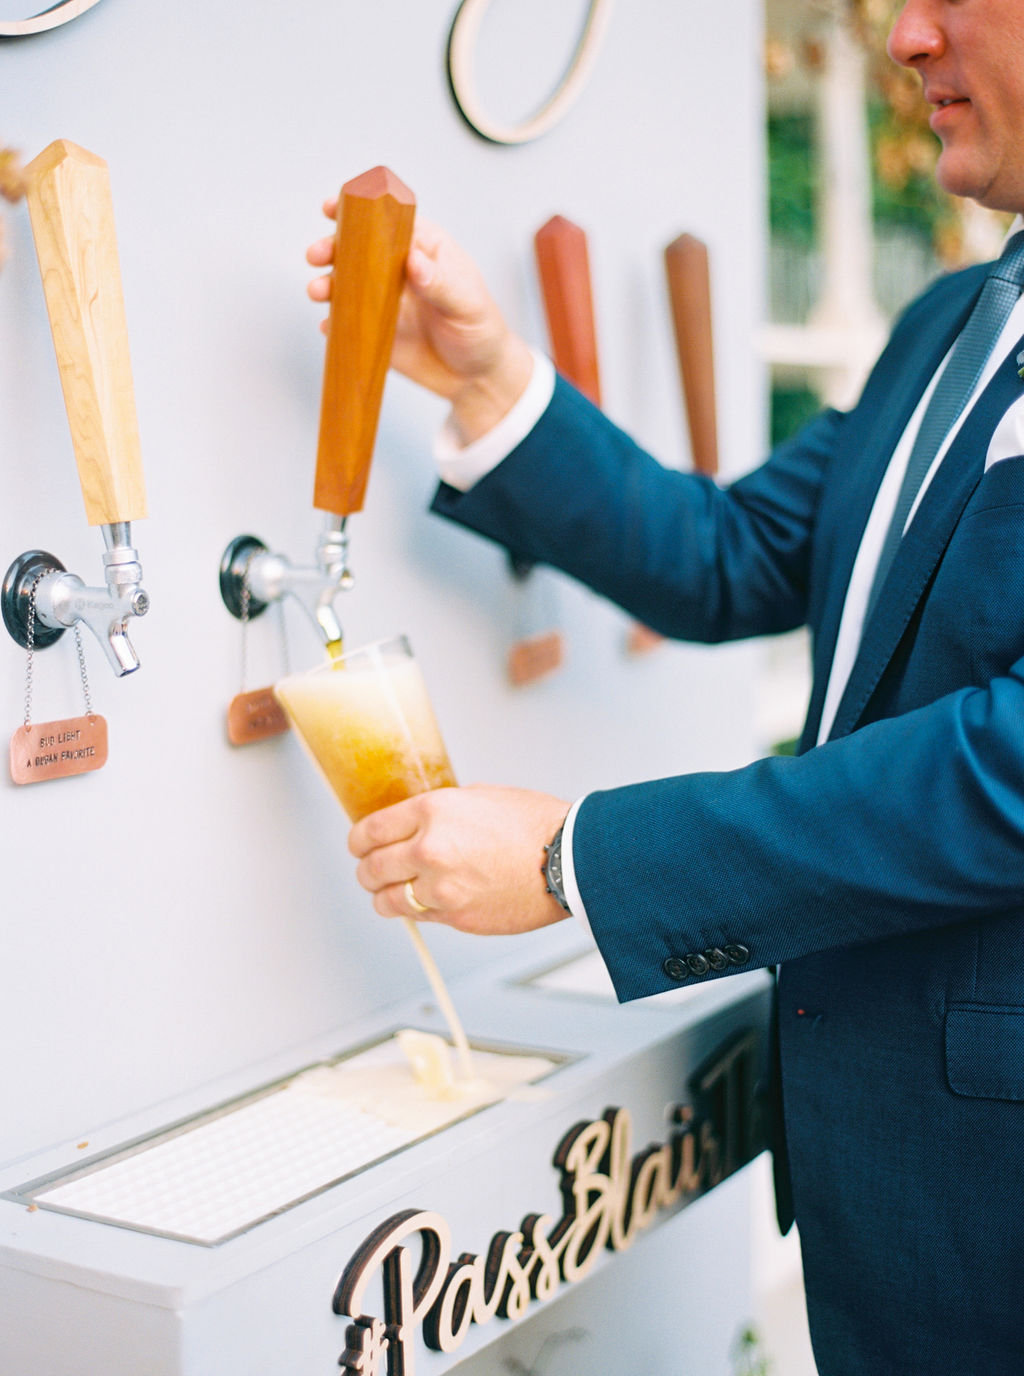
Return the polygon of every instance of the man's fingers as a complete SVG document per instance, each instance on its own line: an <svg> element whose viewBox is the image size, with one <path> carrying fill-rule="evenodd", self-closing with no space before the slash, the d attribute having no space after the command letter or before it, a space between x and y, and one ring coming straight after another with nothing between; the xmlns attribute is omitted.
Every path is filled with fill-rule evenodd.
<svg viewBox="0 0 1024 1376"><path fill-rule="evenodd" d="M407 278L414 290L423 295L428 291L434 279L435 266L433 260L420 249L414 246L409 253L406 266Z"/></svg>
<svg viewBox="0 0 1024 1376"><path fill-rule="evenodd" d="M314 242L308 247L306 253L306 261L313 267L330 267L334 257L334 238L325 238ZM311 280L307 285L307 293L310 299L317 303L329 303L331 296L331 277L329 273ZM326 320L321 325L321 329L326 333ZM325 203L325 213L330 203Z"/></svg>
<svg viewBox="0 0 1024 1376"><path fill-rule="evenodd" d="M413 239L413 246L421 250L429 257L436 257L442 245L447 238L446 232L438 225L417 211L414 224Z"/></svg>
<svg viewBox="0 0 1024 1376"><path fill-rule="evenodd" d="M449 235L431 222L417 215L412 245L407 261L406 275L410 286L415 293L441 313L449 316L471 318L485 312L490 299L476 264Z"/></svg>
<svg viewBox="0 0 1024 1376"><path fill-rule="evenodd" d="M318 303L323 303L330 300L331 292L331 280L328 275L310 280L307 286L307 292L311 300Z"/></svg>
<svg viewBox="0 0 1024 1376"><path fill-rule="evenodd" d="M416 798L410 798L370 814L352 827L348 840L349 851L360 860L374 850L411 839L417 833L419 813Z"/></svg>
<svg viewBox="0 0 1024 1376"><path fill-rule="evenodd" d="M374 892L372 901L375 911L381 916L387 918L414 918L418 921L426 919L430 914L421 914L410 905L404 883L391 885Z"/></svg>
<svg viewBox="0 0 1024 1376"><path fill-rule="evenodd" d="M473 323L485 317L489 299L473 272L445 261L439 262L413 252L410 256L411 261L407 269L407 279L411 288L416 295L442 315L459 322Z"/></svg>
<svg viewBox="0 0 1024 1376"><path fill-rule="evenodd" d="M323 238L310 244L306 252L306 261L313 266L318 267L329 266L333 261L335 244L333 238Z"/></svg>
<svg viewBox="0 0 1024 1376"><path fill-rule="evenodd" d="M414 868L408 856L404 845L397 843L395 845L373 849L361 858L356 870L357 881L370 892L377 894L399 885L412 877Z"/></svg>

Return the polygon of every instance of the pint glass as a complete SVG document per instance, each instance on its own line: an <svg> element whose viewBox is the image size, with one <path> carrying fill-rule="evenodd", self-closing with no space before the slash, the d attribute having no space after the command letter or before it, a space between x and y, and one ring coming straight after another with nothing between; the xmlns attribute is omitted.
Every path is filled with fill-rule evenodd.
<svg viewBox="0 0 1024 1376"><path fill-rule="evenodd" d="M406 636L397 636L346 652L311 671L288 676L276 684L274 692L352 821L412 795L452 785L456 782L420 671Z"/></svg>

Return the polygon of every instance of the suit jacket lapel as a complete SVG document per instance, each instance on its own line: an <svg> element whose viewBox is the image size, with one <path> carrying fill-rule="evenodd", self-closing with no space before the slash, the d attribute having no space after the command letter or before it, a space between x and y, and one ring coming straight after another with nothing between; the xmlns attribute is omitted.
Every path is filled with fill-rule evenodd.
<svg viewBox="0 0 1024 1376"><path fill-rule="evenodd" d="M1014 358L1024 342L1023 337L1008 355L966 419L924 495L893 562L874 611L864 630L861 644L829 738L841 736L854 729L889 663L938 565L966 505L984 472L985 456L993 430L1008 406L1021 395L1022 387Z"/></svg>
<svg viewBox="0 0 1024 1376"><path fill-rule="evenodd" d="M957 294L942 312L930 319L928 335L911 340L913 352L908 361L907 345L896 337L880 360L859 406L867 409L871 448L841 476L832 504L833 526L826 536L827 554L826 582L821 613L814 640L814 685L800 749L808 749L816 741L847 590L863 535L880 485L897 444L923 394L971 311L983 279L970 279L968 290Z"/></svg>

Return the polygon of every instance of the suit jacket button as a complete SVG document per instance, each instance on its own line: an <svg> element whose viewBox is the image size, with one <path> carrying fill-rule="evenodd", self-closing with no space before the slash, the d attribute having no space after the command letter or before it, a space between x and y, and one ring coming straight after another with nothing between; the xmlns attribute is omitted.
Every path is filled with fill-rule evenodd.
<svg viewBox="0 0 1024 1376"><path fill-rule="evenodd" d="M729 944L724 947L724 952L730 962L735 965L744 965L750 960L751 952L746 946L738 944Z"/></svg>
<svg viewBox="0 0 1024 1376"><path fill-rule="evenodd" d="M722 949L716 947L706 949L703 954L707 959L711 968L717 972L728 967L730 961Z"/></svg>
<svg viewBox="0 0 1024 1376"><path fill-rule="evenodd" d="M669 957L663 963L663 971L670 978L676 981L683 981L689 977L689 970L686 962L676 957Z"/></svg>
<svg viewBox="0 0 1024 1376"><path fill-rule="evenodd" d="M706 957L698 953L693 953L686 956L686 963L693 975L698 976L706 974L711 968L710 964Z"/></svg>

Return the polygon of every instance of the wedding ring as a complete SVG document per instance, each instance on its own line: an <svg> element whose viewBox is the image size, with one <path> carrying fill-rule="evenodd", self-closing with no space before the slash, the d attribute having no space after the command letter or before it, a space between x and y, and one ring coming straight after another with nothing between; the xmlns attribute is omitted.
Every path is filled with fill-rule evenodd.
<svg viewBox="0 0 1024 1376"><path fill-rule="evenodd" d="M428 912L430 908L419 901L413 890L412 881L407 881L404 885L404 893L408 903L416 913L421 914Z"/></svg>

